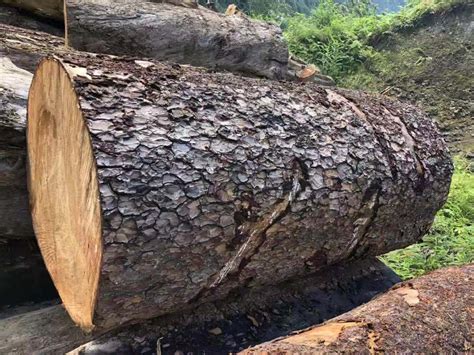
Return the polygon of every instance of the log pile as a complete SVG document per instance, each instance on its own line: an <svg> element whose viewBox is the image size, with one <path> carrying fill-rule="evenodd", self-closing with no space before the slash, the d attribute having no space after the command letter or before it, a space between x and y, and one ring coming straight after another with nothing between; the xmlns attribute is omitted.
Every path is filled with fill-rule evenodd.
<svg viewBox="0 0 474 355"><path fill-rule="evenodd" d="M37 64L42 57L51 53L60 48L63 42L60 38L46 34L0 24L0 178L0 216L0 238L33 238L26 186L26 171L25 167L26 153L25 127L26 123L26 105L29 87Z"/></svg>
<svg viewBox="0 0 474 355"><path fill-rule="evenodd" d="M194 309L210 302L223 302L234 292L265 287L323 272L336 263L378 255L417 242L430 227L435 215L447 197L453 167L444 142L432 121L419 109L383 97L301 83L318 73L315 67L295 71L302 82L294 83L251 78L137 57L136 54L207 66L271 78L288 78L288 53L274 27L248 20L245 16L223 16L202 8L176 8L169 4L117 2L67 0L66 5L66 39L76 48L99 52L136 55L125 58L66 49L61 38L42 33L0 24L0 242L36 237L42 256L68 315L59 307L0 323L0 333L19 328L41 317L42 325L60 323L51 334L61 339L60 345L39 335L32 344L44 344L61 350L127 324ZM63 16L57 2L19 1L2 1L54 19ZM5 342L3 351L22 344L29 331ZM11 276L12 265L29 258L22 255L3 269ZM25 120L28 90L27 155L25 151ZM28 195L26 188L25 161L28 161ZM33 262L23 269L43 267ZM170 48L170 38L181 40ZM139 41L133 36L148 33Z"/></svg>
<svg viewBox="0 0 474 355"><path fill-rule="evenodd" d="M472 333L473 316L472 301L472 290L474 286L474 264L461 267L454 267L440 270L414 280L397 285L388 292L366 304L316 327L312 327L241 352L240 355L275 354L321 354L342 353L375 354L387 352L392 353L413 353L424 354L428 353L447 354L469 353L473 350Z"/></svg>

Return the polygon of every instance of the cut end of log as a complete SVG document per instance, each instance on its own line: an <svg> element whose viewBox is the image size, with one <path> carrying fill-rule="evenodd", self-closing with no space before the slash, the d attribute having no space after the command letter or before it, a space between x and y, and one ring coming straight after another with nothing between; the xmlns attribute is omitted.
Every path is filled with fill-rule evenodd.
<svg viewBox="0 0 474 355"><path fill-rule="evenodd" d="M73 321L86 331L93 330L93 317L99 280L102 255L101 222L101 213L96 165L92 150L89 132L84 121L79 102L67 71L57 59L47 58L40 63L31 86L28 107L28 122L29 186L33 225L45 263L66 309Z"/></svg>

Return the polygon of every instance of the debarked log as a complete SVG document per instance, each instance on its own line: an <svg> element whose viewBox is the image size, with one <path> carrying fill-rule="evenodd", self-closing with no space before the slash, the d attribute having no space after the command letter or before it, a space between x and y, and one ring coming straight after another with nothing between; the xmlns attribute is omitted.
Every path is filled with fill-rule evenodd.
<svg viewBox="0 0 474 355"><path fill-rule="evenodd" d="M45 56L61 49L64 40L57 37L44 33L23 29L17 27L0 24L0 239L11 238L34 238L28 202L26 183L26 136L25 132L27 96L35 68L40 59Z"/></svg>
<svg viewBox="0 0 474 355"><path fill-rule="evenodd" d="M472 304L472 290L474 286L474 266L470 265L442 269L422 277L397 285L391 290L368 303L318 326L309 328L241 352L242 355L261 354L324 354L347 353L368 354L391 353L448 354L470 353L473 349L472 334L473 315Z"/></svg>
<svg viewBox="0 0 474 355"><path fill-rule="evenodd" d="M59 58L49 58L42 61L37 70L29 94L28 138L29 184L34 229L46 264L66 308L73 320L87 331L95 326L108 328L172 312L207 301L224 297L234 288L273 284L348 258L379 254L414 243L429 229L436 212L443 204L448 194L452 165L446 146L433 122L418 109L386 98L366 95L361 93L238 77L231 74L213 74L191 67L100 55L66 53Z"/></svg>

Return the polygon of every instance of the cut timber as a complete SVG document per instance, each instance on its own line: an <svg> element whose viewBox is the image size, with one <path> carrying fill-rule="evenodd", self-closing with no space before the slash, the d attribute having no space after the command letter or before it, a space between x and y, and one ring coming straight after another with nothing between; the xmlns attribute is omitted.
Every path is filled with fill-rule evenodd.
<svg viewBox="0 0 474 355"><path fill-rule="evenodd" d="M69 45L76 49L91 52L148 57L220 70L224 70L275 79L284 79L287 74L288 50L280 29L275 25L238 16L226 16L203 7L195 8L177 7L164 1L160 3L144 0L67 0L67 40Z"/></svg>
<svg viewBox="0 0 474 355"><path fill-rule="evenodd" d="M0 239L11 238L34 238L27 196L25 163L26 157L26 139L25 130L27 97L34 70L40 59L45 56L59 50L63 44L63 40L57 37L42 33L0 24Z"/></svg>
<svg viewBox="0 0 474 355"><path fill-rule="evenodd" d="M168 313L214 299L224 298L232 289L275 283L311 272L344 259L366 255L376 255L416 242L429 229L435 214L445 201L453 168L446 147L432 121L414 107L360 93L237 77L230 74L212 74L188 67L89 54L64 53L60 59L44 59L38 67L30 90L28 128L29 183L34 229L46 263L65 306L74 321L88 331L94 325L108 327Z"/></svg>
<svg viewBox="0 0 474 355"><path fill-rule="evenodd" d="M472 291L474 287L474 265L468 265L463 267L442 269L414 280L397 285L392 290L368 303L325 323L258 346L239 353L243 355L260 354L334 354L338 353L373 354L385 353L402 354L452 354L469 353L473 350L472 333L473 316L472 299Z"/></svg>
<svg viewBox="0 0 474 355"><path fill-rule="evenodd" d="M268 286L257 289L246 289L217 302L207 303L190 310L184 310L136 325L127 326L110 333L100 335L105 329L96 329L93 334L85 335L70 319L62 306L56 306L16 315L4 317L4 313L0 313L0 354L63 354L81 345L76 351L82 354L98 354L106 346L110 353L120 354L141 353L146 346L155 350L158 338L163 338L162 344L171 343L166 352L172 354L179 350L187 352L195 351L198 347L207 353L234 353L241 349L236 344L232 347L222 344L216 349L216 337L207 332L210 324L221 327L227 332L226 336L242 333L242 337L254 339L253 343L263 341L271 337L277 337L288 333L288 329L297 329L340 314L369 300L375 295L384 292L400 280L389 269L373 257L329 267L322 272L276 286ZM136 351L121 352L110 350L110 342L117 343L116 336L128 349L132 348ZM257 329L251 327L247 314L253 314L261 324ZM242 317L249 323L242 326ZM226 327L230 323L234 326L230 329ZM295 315L294 309L301 310ZM147 339L145 345L142 339ZM236 343L240 343L237 336Z"/></svg>

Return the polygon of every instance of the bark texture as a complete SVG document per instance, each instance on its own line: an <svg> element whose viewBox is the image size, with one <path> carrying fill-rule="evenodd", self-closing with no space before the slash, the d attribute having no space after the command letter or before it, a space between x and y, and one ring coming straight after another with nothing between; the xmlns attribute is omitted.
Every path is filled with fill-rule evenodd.
<svg viewBox="0 0 474 355"><path fill-rule="evenodd" d="M237 77L230 74L211 74L190 67L71 53L62 56L62 62L70 71L91 138L97 165L103 215L103 261L94 324L108 327L176 311L208 300L223 298L233 289L274 283L306 274L348 258L379 254L414 243L429 229L436 212L444 203L449 189L452 165L447 149L433 122L416 108L384 98L346 91Z"/></svg>
<svg viewBox="0 0 474 355"><path fill-rule="evenodd" d="M67 0L67 33L68 43L75 49L98 53L147 57L221 70L236 72L275 79L282 79L287 77L288 50L280 29L275 25L237 16L226 16L203 7L195 8L178 7L165 1L161 3L144 0L133 1L125 0Z"/></svg>
<svg viewBox="0 0 474 355"><path fill-rule="evenodd" d="M65 311L61 306L55 306L5 318L0 312L0 354L62 354L82 345L72 353L89 354L97 354L108 349L108 353L117 354L137 354L156 349L157 340L161 338L163 354L173 354L177 351L194 352L199 349L207 353L227 353L241 350L250 344L256 344L285 334L294 329L299 329L332 317L371 299L374 295L384 292L400 280L384 265L372 257L331 267L324 272L277 286L269 286L262 289L247 289L218 302L202 305L192 310L185 310L136 325L122 328L117 331L100 336L99 331L87 336L74 325ZM217 327L221 328L225 335L218 337L207 331ZM229 335L233 338L229 344Z"/></svg>
<svg viewBox="0 0 474 355"><path fill-rule="evenodd" d="M239 354L323 354L342 353L375 354L388 353L449 354L469 353L473 350L472 329L473 320L472 299L472 290L474 286L474 265L468 265L463 267L442 269L417 279L399 284L383 295L366 304L316 327L309 328L244 351Z"/></svg>
<svg viewBox="0 0 474 355"><path fill-rule="evenodd" d="M27 196L25 160L26 156L26 138L25 134L26 118L26 110L28 91L36 66L41 58L60 49L63 43L62 39L47 34L0 24L0 238L34 238Z"/></svg>

